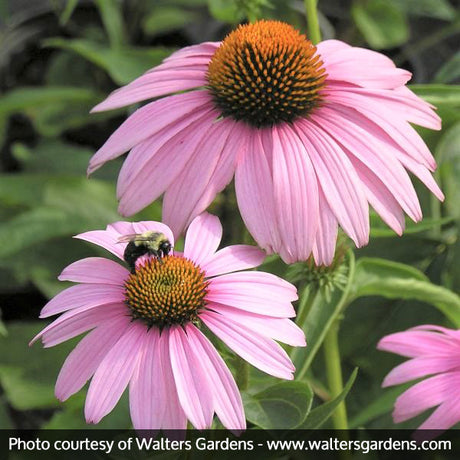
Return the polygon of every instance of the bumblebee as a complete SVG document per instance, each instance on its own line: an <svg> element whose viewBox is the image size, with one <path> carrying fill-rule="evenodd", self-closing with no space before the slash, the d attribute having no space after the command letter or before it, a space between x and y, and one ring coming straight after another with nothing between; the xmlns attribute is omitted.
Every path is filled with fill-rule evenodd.
<svg viewBox="0 0 460 460"><path fill-rule="evenodd" d="M172 248L171 243L163 233L151 231L147 231L141 234L133 234L125 235L119 238L117 242L129 242L125 249L123 257L130 269L131 273L135 273L135 266L138 258L146 254L151 255L161 262L161 258L169 254Z"/></svg>

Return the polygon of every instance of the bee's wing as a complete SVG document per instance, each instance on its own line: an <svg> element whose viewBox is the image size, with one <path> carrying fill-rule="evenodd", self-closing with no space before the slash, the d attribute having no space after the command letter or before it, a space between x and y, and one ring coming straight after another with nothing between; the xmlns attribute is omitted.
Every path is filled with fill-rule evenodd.
<svg viewBox="0 0 460 460"><path fill-rule="evenodd" d="M118 238L117 243L120 243L129 242L139 238L139 234L127 234L129 235L124 235Z"/></svg>

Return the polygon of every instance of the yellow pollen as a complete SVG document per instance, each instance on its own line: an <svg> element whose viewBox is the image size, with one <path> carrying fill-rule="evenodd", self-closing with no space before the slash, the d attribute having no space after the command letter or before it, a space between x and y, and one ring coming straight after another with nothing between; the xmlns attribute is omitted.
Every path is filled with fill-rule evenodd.
<svg viewBox="0 0 460 460"><path fill-rule="evenodd" d="M135 273L131 274L125 282L125 302L129 308L133 319L142 319L149 327L156 326L161 328L173 324L178 324L182 325L190 321L196 321L200 310L204 307L205 303L204 299L206 295L209 282L205 281L205 276L203 271L191 261L185 258L171 255L159 259L155 258L148 259L145 264L137 268Z"/></svg>
<svg viewBox="0 0 460 460"><path fill-rule="evenodd" d="M320 102L326 74L316 48L309 40L290 25L282 22L262 20L252 24L242 25L228 35L215 52L209 64L207 76L210 90L216 105L225 116L244 121L253 126L260 127L270 126L283 122L292 122L298 117L308 115Z"/></svg>

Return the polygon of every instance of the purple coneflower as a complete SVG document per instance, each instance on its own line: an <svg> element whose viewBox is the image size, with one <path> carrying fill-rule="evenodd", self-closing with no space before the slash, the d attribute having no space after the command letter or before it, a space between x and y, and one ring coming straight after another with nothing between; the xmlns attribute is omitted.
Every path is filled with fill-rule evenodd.
<svg viewBox="0 0 460 460"><path fill-rule="evenodd" d="M80 283L61 292L42 309L41 318L63 313L32 340L41 339L45 347L50 347L90 330L66 359L58 377L55 391L58 399L64 400L78 391L91 379L85 405L85 415L88 423L97 423L112 410L128 385L132 421L135 429L186 429L188 419L198 430L210 427L215 413L226 428L240 430L246 427L241 397L233 377L226 364L202 330L204 325L237 354L259 369L279 378L293 379L294 367L287 354L275 340L295 346L305 346L304 333L288 318L296 316L291 302L297 299L296 287L272 274L245 270L259 265L264 257L263 252L253 246L235 245L216 251L221 239L222 227L215 215L203 214L193 220L187 232L183 254L172 251L160 259L148 255L139 258L132 274L122 265L109 259L94 257L80 260L65 268L59 279ZM120 243L124 236L152 231L162 233L173 244L174 240L170 228L158 222L116 222L105 230L85 232L76 237L100 245L123 260L126 243Z"/></svg>
<svg viewBox="0 0 460 460"><path fill-rule="evenodd" d="M384 55L335 40L327 40L315 46L290 25L276 21L261 21L238 27L221 42L207 42L182 49L128 85L115 91L93 111L109 110L149 99L163 97L135 111L112 135L91 160L88 172L93 172L107 161L131 150L120 172L117 191L122 215L130 215L140 210L164 193L163 218L177 237L195 217L203 211L234 176L238 205L245 224L259 245L269 253L279 253L286 263L307 259L312 252L317 264L331 264L339 224L358 247L367 244L369 235L369 204L397 234L402 234L405 225L404 212L416 222L423 217L416 193L406 170L412 172L441 200L444 196L431 176L436 164L426 145L409 123L440 130L441 121L430 106L404 86L411 76L410 72L398 68Z"/></svg>
<svg viewBox="0 0 460 460"><path fill-rule="evenodd" d="M460 399L459 395L460 381L460 331L433 325L423 325L406 331L392 334L382 338L378 345L379 349L398 354L411 359L395 367L386 377L383 383L384 387L405 383L416 379L425 378L400 395L396 401L393 414L393 418L396 423L402 422L417 416L429 409L436 407L434 411L422 424L418 429L445 430L460 422Z"/></svg>

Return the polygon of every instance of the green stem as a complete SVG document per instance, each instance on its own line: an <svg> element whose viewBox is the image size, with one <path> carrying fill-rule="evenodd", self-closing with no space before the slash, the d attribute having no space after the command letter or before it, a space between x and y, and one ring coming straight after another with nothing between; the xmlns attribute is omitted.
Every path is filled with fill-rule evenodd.
<svg viewBox="0 0 460 460"><path fill-rule="evenodd" d="M321 40L321 34L320 30L319 25L317 10L317 6L318 0L304 0L304 3L306 12L307 24L308 28L309 38L313 44L318 44Z"/></svg>
<svg viewBox="0 0 460 460"><path fill-rule="evenodd" d="M327 378L331 396L331 398L337 397L343 390L343 382L338 340L339 323L336 319L331 326L324 340L323 345L326 366ZM345 404L343 400L332 415L333 424L335 429L342 430L348 429L347 414Z"/></svg>
<svg viewBox="0 0 460 460"><path fill-rule="evenodd" d="M314 285L312 282L305 287L301 296L300 297L300 301L296 318L296 324L303 330L305 330L305 322L318 293L318 289ZM291 360L295 363L296 358L302 349L299 347L294 347L291 352Z"/></svg>

